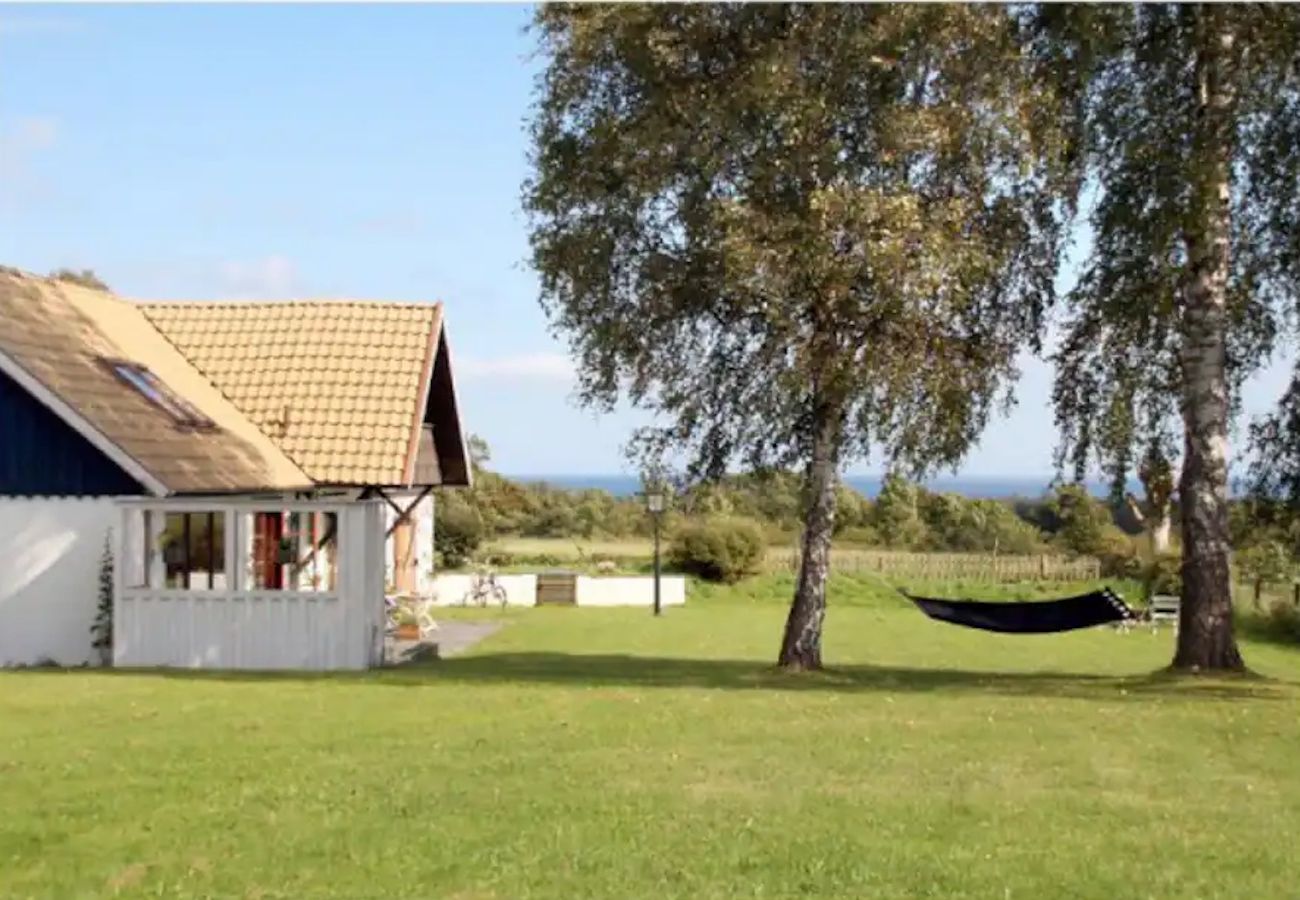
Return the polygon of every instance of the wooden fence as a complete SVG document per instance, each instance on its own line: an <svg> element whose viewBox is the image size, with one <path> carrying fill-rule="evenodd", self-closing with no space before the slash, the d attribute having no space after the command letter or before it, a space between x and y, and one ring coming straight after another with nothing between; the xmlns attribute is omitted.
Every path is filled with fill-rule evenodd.
<svg viewBox="0 0 1300 900"><path fill-rule="evenodd" d="M871 572L887 576L900 576L930 580L969 580L999 582L1030 581L1088 581L1100 578L1100 562L1092 557L1073 558L1055 555L1003 555L960 553L933 553L856 549L831 549L831 571L850 574ZM770 548L765 561L768 571L797 571L800 556L791 549Z"/></svg>

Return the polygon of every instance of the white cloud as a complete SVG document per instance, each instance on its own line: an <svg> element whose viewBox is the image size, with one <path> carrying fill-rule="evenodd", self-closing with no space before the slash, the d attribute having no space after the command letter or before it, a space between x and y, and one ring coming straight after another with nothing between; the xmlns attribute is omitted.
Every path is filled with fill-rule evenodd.
<svg viewBox="0 0 1300 900"><path fill-rule="evenodd" d="M28 162L32 156L53 146L57 140L59 128L56 118L45 116L33 116L14 119L9 124L0 124L0 178L13 179L26 174Z"/></svg>
<svg viewBox="0 0 1300 900"><path fill-rule="evenodd" d="M70 18L50 16L20 16L6 15L0 18L0 36L12 36L16 35L27 36L41 34L64 34L79 31L85 26L82 21Z"/></svg>
<svg viewBox="0 0 1300 900"><path fill-rule="evenodd" d="M301 283L297 268L293 261L281 255L270 255L263 258L248 261L230 260L220 263L217 270L217 283L222 294L235 299L280 299L301 293Z"/></svg>
<svg viewBox="0 0 1300 900"><path fill-rule="evenodd" d="M31 116L13 119L7 123L0 122L0 209L17 209L26 203L38 202L49 194L48 185L31 166L33 159L56 144L59 133L58 119L46 116Z"/></svg>
<svg viewBox="0 0 1300 900"><path fill-rule="evenodd" d="M554 381L571 381L574 375L573 364L566 355L554 353L535 353L489 359L469 358L457 358L456 363L457 375L463 378L532 379Z"/></svg>

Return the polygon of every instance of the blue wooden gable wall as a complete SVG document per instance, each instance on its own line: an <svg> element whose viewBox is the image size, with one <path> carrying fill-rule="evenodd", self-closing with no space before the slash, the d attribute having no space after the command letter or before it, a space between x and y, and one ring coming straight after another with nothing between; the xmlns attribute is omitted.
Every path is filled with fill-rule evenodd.
<svg viewBox="0 0 1300 900"><path fill-rule="evenodd" d="M0 371L0 495L137 495L146 493L143 487L81 435L5 374Z"/></svg>

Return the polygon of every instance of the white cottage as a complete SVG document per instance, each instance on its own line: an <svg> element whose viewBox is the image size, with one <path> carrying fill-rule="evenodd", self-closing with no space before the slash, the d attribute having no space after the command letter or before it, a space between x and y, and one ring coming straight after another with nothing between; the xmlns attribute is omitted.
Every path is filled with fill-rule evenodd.
<svg viewBox="0 0 1300 900"><path fill-rule="evenodd" d="M115 564L114 661L121 665L209 666L223 668L362 668L375 662L381 646L384 590L418 593L428 590L433 574L433 486L468 486L470 477L441 305L343 301L143 303L10 269L0 271L0 665L94 662L90 631L106 541Z"/></svg>

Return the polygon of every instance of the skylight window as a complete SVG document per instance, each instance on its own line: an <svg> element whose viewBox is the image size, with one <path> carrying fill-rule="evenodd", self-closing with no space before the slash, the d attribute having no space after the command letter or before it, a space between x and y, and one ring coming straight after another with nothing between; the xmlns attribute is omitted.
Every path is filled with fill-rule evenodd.
<svg viewBox="0 0 1300 900"><path fill-rule="evenodd" d="M134 363L119 361L109 361L109 365L117 376L165 412L178 424L189 428L204 429L215 427L215 423L191 404L180 397L144 366Z"/></svg>

